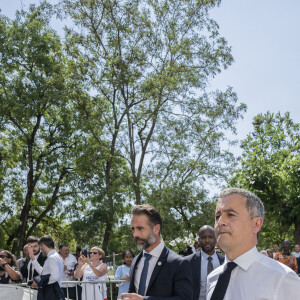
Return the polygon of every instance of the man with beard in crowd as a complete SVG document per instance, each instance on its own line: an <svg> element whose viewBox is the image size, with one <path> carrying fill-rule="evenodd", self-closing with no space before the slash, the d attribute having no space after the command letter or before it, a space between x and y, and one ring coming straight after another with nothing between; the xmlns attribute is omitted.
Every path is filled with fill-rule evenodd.
<svg viewBox="0 0 300 300"><path fill-rule="evenodd" d="M135 257L131 265L130 274L130 281L129 292L121 294L121 297L132 300L140 300L144 299L159 300L161 299L192 300L192 278L189 263L174 252L169 249L162 243L160 234L162 227L162 222L161 217L156 208L147 204L135 206L131 213L131 223L132 233L137 245L137 248L143 251Z"/></svg>
<svg viewBox="0 0 300 300"><path fill-rule="evenodd" d="M41 249L46 256L47 257L40 275L35 277L33 285L37 285L39 287L38 292L37 299L50 300L63 300L65 299L63 291L61 288L62 284L62 277L64 266L63 261L61 257L55 249L55 245L53 239L48 235L42 237L39 241Z"/></svg>
<svg viewBox="0 0 300 300"><path fill-rule="evenodd" d="M199 243L201 250L192 255L186 257L185 259L190 262L192 272L193 280L193 300L206 300L206 283L208 274L224 262L224 256L223 256L215 251L216 240L215 235L214 228L208 225L205 225L200 228L199 233Z"/></svg>
<svg viewBox="0 0 300 300"><path fill-rule="evenodd" d="M27 266L28 270L28 276L27 280L29 283L32 282L33 278L41 274L45 261L48 257L41 251L39 243L39 238L38 238L34 236L30 236L27 238L28 250L28 254L30 258L30 260Z"/></svg>

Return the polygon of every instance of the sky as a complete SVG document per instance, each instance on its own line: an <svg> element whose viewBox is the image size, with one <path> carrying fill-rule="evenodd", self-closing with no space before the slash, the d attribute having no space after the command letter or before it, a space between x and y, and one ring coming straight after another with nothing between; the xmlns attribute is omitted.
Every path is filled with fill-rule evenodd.
<svg viewBox="0 0 300 300"><path fill-rule="evenodd" d="M269 111L275 113L279 112L284 113L290 111L293 121L300 122L300 99L299 95L300 79L299 75L300 65L300 41L299 37L300 19L300 0L223 0L220 7L213 10L211 17L216 20L220 27L220 34L225 37L232 48L232 53L235 61L233 65L216 77L211 83L211 87L223 89L228 85L233 87L238 95L239 101L247 104L248 108L243 120L238 123L238 139L244 139L251 130L253 117L260 113L265 113Z"/></svg>
<svg viewBox="0 0 300 300"><path fill-rule="evenodd" d="M274 113L290 111L293 121L300 122L300 102L298 89L300 85L299 75L300 65L300 41L299 37L300 19L300 0L223 0L220 6L212 10L210 15L219 24L221 36L225 37L232 49L232 53L235 61L228 69L223 71L211 81L210 86L212 90L216 89L225 90L227 86L232 86L237 93L240 102L245 103L248 108L243 120L239 121L237 125L237 140L243 140L252 129L252 120L255 115L269 111ZM0 0L2 13L13 19L16 9L27 8L30 3L38 3L38 0ZM238 146L232 150L237 155L242 154ZM58 2L53 0L49 2Z"/></svg>

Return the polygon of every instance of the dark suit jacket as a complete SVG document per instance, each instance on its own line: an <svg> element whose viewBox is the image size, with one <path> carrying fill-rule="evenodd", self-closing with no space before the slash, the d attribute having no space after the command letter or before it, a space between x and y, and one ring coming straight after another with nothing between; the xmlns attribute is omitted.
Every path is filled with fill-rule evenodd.
<svg viewBox="0 0 300 300"><path fill-rule="evenodd" d="M146 294L143 299L150 300L193 300L192 293L193 289L192 284L192 279L190 266L188 262L184 260L174 252L164 246L163 250L160 256L151 276ZM135 273L137 265L141 258L143 251L137 256L135 257L132 263L130 271L130 280L129 293L137 293L134 283Z"/></svg>
<svg viewBox="0 0 300 300"><path fill-rule="evenodd" d="M300 274L300 257L296 258L298 265L298 274Z"/></svg>
<svg viewBox="0 0 300 300"><path fill-rule="evenodd" d="M184 259L188 261L190 264L192 272L193 284L193 300L198 300L199 298L200 292L201 272L201 251L198 251L192 255L186 256ZM217 254L219 261L221 266L221 264L223 264L225 257L222 255L218 253Z"/></svg>

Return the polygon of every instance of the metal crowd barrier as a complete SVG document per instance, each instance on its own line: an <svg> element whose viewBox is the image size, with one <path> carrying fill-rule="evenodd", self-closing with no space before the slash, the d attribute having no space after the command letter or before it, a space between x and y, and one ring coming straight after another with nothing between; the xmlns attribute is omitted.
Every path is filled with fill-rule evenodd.
<svg viewBox="0 0 300 300"><path fill-rule="evenodd" d="M87 284L92 285L93 290L92 294L94 295L93 299L87 299L87 295L85 293L85 299L90 300L97 300L100 298L96 296L96 288L99 288L99 284L106 285L107 289L106 292L106 296L103 292L104 299L111 300L117 300L118 289L116 285L125 281L123 280L105 280L103 281L63 281L63 285L67 290L66 300L81 300L82 298L80 292L83 286L83 285ZM0 284L0 299L11 300L36 300L37 294L37 290L26 286L26 283L22 283L20 284ZM76 297L70 298L69 293L69 288L72 288L75 287ZM103 286L101 290L105 292L105 288ZM68 288L69 284L71 286Z"/></svg>
<svg viewBox="0 0 300 300"><path fill-rule="evenodd" d="M123 280L106 280L102 281L63 281L64 287L67 288L67 293L66 300L70 300L69 295L68 284L71 284L73 288L74 282L76 285L75 289L76 293L76 300L81 300L77 287L79 286L83 287L84 284L92 285L93 287L93 293L94 299L89 299L87 300L97 300L96 291L97 286L99 289L99 284L105 285L110 287L108 288L106 292L106 296L105 293L103 286L102 289L102 298L105 299L105 295L108 300L116 300L117 298L118 290L115 284L119 284L125 281ZM87 298L86 290L88 289L85 289L85 299L87 299ZM82 293L84 293L83 290L82 288Z"/></svg>
<svg viewBox="0 0 300 300"><path fill-rule="evenodd" d="M37 296L37 290L26 288L22 286L15 284L0 284L0 299L3 300L3 299L8 300L36 300Z"/></svg>

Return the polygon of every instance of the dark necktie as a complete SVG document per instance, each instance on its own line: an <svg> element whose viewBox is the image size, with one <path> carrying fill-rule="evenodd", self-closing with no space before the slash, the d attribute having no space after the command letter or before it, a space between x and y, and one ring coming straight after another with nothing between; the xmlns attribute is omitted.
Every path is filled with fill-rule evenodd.
<svg viewBox="0 0 300 300"><path fill-rule="evenodd" d="M216 285L212 295L211 300L223 300L224 297L228 286L232 270L237 266L237 264L233 262L230 262L225 265L223 273L221 273L219 277Z"/></svg>
<svg viewBox="0 0 300 300"><path fill-rule="evenodd" d="M206 259L208 260L207 269L207 276L212 272L214 268L212 263L212 259L214 259L210 256Z"/></svg>
<svg viewBox="0 0 300 300"><path fill-rule="evenodd" d="M31 262L29 272L29 280L32 280L33 279L32 270L32 260Z"/></svg>
<svg viewBox="0 0 300 300"><path fill-rule="evenodd" d="M144 253L145 261L144 259L144 264L141 275L140 279L139 286L138 294L142 296L144 296L145 292L146 285L146 281L148 272L149 265L149 261L152 256L153 255L147 254L149 253Z"/></svg>

